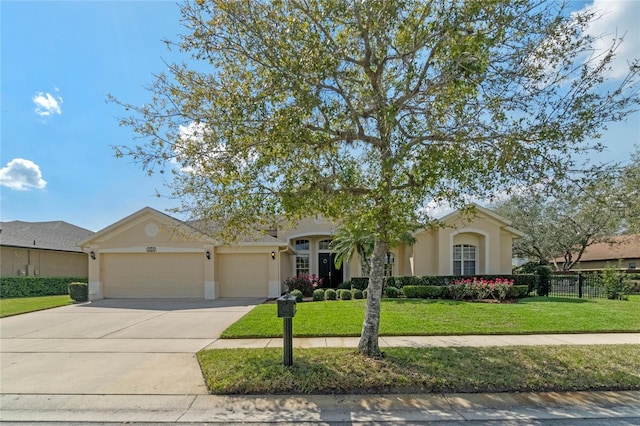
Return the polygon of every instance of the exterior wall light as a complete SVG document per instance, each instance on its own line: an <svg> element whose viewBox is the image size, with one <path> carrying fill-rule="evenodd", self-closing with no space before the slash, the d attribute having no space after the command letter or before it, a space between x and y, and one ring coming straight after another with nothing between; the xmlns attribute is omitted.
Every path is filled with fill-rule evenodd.
<svg viewBox="0 0 640 426"><path fill-rule="evenodd" d="M211 258L211 253L208 249L205 253L206 256L209 261Z"/></svg>
<svg viewBox="0 0 640 426"><path fill-rule="evenodd" d="M272 260L275 260L275 255L276 257L275 251L273 251L272 250L271 255Z"/></svg>
<svg viewBox="0 0 640 426"><path fill-rule="evenodd" d="M88 254L90 254L91 259L95 260L96 259L96 255L94 251L92 251Z"/></svg>

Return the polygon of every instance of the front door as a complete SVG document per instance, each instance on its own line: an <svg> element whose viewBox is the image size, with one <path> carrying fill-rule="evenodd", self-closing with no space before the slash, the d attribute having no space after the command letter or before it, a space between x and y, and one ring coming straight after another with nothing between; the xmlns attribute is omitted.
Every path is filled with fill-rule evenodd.
<svg viewBox="0 0 640 426"><path fill-rule="evenodd" d="M319 261L318 274L322 281L322 287L327 288L335 288L343 282L343 276L342 267L336 270L335 263L335 253L319 253Z"/></svg>

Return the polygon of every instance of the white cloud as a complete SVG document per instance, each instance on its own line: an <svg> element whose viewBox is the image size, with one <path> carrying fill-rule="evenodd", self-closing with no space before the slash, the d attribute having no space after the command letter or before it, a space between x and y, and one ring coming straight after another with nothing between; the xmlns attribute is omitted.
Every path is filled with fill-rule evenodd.
<svg viewBox="0 0 640 426"><path fill-rule="evenodd" d="M0 169L0 185L17 190L28 190L29 188L44 189L46 185L46 181L42 179L42 174L38 165L31 161L21 158L17 158L10 161L7 166Z"/></svg>
<svg viewBox="0 0 640 426"><path fill-rule="evenodd" d="M54 96L49 93L38 92L32 99L36 107L35 111L39 116L44 117L48 117L56 114L60 115L62 113L61 106L63 99L59 96Z"/></svg>
<svg viewBox="0 0 640 426"><path fill-rule="evenodd" d="M602 13L602 17L594 21L587 30L588 34L595 37L600 37L594 44L595 49L602 52L609 48L614 39L624 36L624 40L617 51L617 55L611 65L611 77L618 78L625 77L629 70L629 63L634 59L640 58L640 28L638 21L640 14L640 1L622 0L594 0L592 4L584 7Z"/></svg>

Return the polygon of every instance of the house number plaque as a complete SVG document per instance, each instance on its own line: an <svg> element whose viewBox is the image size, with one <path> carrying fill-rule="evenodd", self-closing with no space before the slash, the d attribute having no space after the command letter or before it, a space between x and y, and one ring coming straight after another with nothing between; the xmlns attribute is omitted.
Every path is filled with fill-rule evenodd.
<svg viewBox="0 0 640 426"><path fill-rule="evenodd" d="M148 246L147 248L146 246L146 252L151 253L157 252L156 251L156 247L152 246Z"/></svg>

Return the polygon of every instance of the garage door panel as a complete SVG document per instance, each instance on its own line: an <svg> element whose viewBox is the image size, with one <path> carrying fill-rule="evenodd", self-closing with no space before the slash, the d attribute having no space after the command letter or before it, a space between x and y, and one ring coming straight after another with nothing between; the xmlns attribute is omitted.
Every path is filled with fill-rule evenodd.
<svg viewBox="0 0 640 426"><path fill-rule="evenodd" d="M104 290L104 297L109 298L204 298L204 272L203 257L196 253L110 253L104 255L103 262Z"/></svg>
<svg viewBox="0 0 640 426"><path fill-rule="evenodd" d="M216 267L217 280L220 288L220 297L268 297L268 266L269 256L264 254L237 254L218 254L217 258Z"/></svg>

